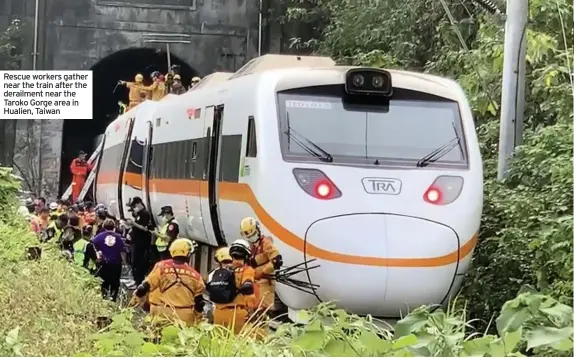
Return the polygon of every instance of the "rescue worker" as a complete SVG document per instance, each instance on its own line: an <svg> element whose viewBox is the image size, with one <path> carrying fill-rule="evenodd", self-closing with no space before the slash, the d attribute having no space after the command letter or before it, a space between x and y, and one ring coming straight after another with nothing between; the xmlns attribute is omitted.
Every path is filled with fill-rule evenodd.
<svg viewBox="0 0 574 358"><path fill-rule="evenodd" d="M58 209L59 207L58 203L54 202L53 202L49 204L50 214L51 218L54 215L58 216L62 213L59 213Z"/></svg>
<svg viewBox="0 0 574 358"><path fill-rule="evenodd" d="M152 271L141 285L135 290L132 304L139 304L146 295L150 292L150 303L151 307L150 314L155 317L171 319L176 318L189 325L195 325L201 320L205 301L203 297L205 286L199 273L187 264L194 248L188 239L176 239L169 248L172 259L165 260L157 263Z"/></svg>
<svg viewBox="0 0 574 358"><path fill-rule="evenodd" d="M123 101L118 101L119 110L119 114L121 115L125 113L127 111L127 107Z"/></svg>
<svg viewBox="0 0 574 358"><path fill-rule="evenodd" d="M143 203L142 199L139 197L135 197L127 204L133 211L134 220L128 219L126 224L131 225L131 229L129 235L131 239L132 251L132 255L131 262L133 271L134 281L138 286L142 283L150 268L151 257L150 254L152 237L150 232L152 228L151 215Z"/></svg>
<svg viewBox="0 0 574 358"><path fill-rule="evenodd" d="M103 297L116 301L119 292L122 269L122 263L127 263L126 249L121 235L115 232L116 228L115 222L111 219L106 219L103 224L104 231L94 237L92 240L100 266L99 275L103 282L101 288Z"/></svg>
<svg viewBox="0 0 574 358"><path fill-rule="evenodd" d="M69 218L67 214L61 214L58 219L52 222L48 227L45 232L44 238L41 240L46 242L55 239L56 242L59 242L61 236L64 229L68 224Z"/></svg>
<svg viewBox="0 0 574 358"><path fill-rule="evenodd" d="M168 71L165 76L166 90L166 94L171 93L171 89L174 81L174 76L180 74L180 66L175 64L173 65L172 65Z"/></svg>
<svg viewBox="0 0 574 358"><path fill-rule="evenodd" d="M90 240L91 238L92 227L90 225L86 225L82 231L82 237L74 243L73 248L73 254L75 263L82 267L86 268L92 273L96 270L96 262L97 258L94 247Z"/></svg>
<svg viewBox="0 0 574 358"><path fill-rule="evenodd" d="M233 330L237 335L248 321L250 313L255 307L257 301L255 295L255 274L254 270L248 263L251 255L250 244L244 240L238 239L229 247L229 253L232 259L230 270L223 266L214 272L210 281L208 292L211 301L215 303L213 318L213 323Z"/></svg>
<svg viewBox="0 0 574 358"><path fill-rule="evenodd" d="M159 261L169 259L169 251L168 249L170 245L177 237L179 233L179 226L174 216L173 210L171 206L163 206L159 215L163 220L163 224L158 232L154 232L155 242L152 242L156 249L159 257Z"/></svg>
<svg viewBox="0 0 574 358"><path fill-rule="evenodd" d="M40 197L35 200L35 212L37 215L40 214L41 209L45 207L46 205L46 200L44 197Z"/></svg>
<svg viewBox="0 0 574 358"><path fill-rule="evenodd" d="M72 201L76 201L85 183L86 178L89 173L93 168L93 163L88 163L86 159L86 153L80 150L78 157L71 162L70 169L71 173L73 177L72 180Z"/></svg>
<svg viewBox="0 0 574 358"><path fill-rule="evenodd" d="M189 89L190 90L197 85L197 84L201 79L202 78L196 76L192 78L191 83Z"/></svg>
<svg viewBox="0 0 574 358"><path fill-rule="evenodd" d="M144 79L142 74L137 74L135 77L135 82L118 81L118 84L126 86L129 90L129 102L128 106L126 110L128 111L136 106L143 101L141 95L143 86L143 79Z"/></svg>
<svg viewBox="0 0 574 358"><path fill-rule="evenodd" d="M173 84L171 87L170 92L171 94L180 95L185 93L186 91L185 87L182 85L181 80L181 76L178 74L176 74L173 79Z"/></svg>
<svg viewBox="0 0 574 358"><path fill-rule="evenodd" d="M63 252L68 252L69 255L66 253L67 256L72 257L74 249L74 243L82 238L82 231L80 228L80 222L79 217L72 213L69 217L68 223L64 228L61 235L59 240L60 248Z"/></svg>
<svg viewBox="0 0 574 358"><path fill-rule="evenodd" d="M151 86L142 87L142 90L151 93L151 100L158 101L164 97L166 93L165 83L160 79L160 74L158 71L154 71L151 76L153 82Z"/></svg>
<svg viewBox="0 0 574 358"><path fill-rule="evenodd" d="M43 207L40 211L39 215L38 216L40 223L40 230L46 230L48 226L50 223L50 209L47 207Z"/></svg>
<svg viewBox="0 0 574 358"><path fill-rule="evenodd" d="M251 244L251 250L252 254L250 264L255 270L255 278L260 290L260 297L259 308L263 310L272 309L275 298L275 281L265 277L272 274L283 265L282 257L272 241L270 237L262 235L259 222L251 217L245 217L240 224L240 233L243 238Z"/></svg>
<svg viewBox="0 0 574 358"><path fill-rule="evenodd" d="M96 222L97 216L94 209L94 205L92 202L88 201L85 204L85 209L84 218L85 222L84 225L89 225L93 226Z"/></svg>
<svg viewBox="0 0 574 358"><path fill-rule="evenodd" d="M108 219L107 211L101 204L97 206L96 213L96 222L93 227L93 236L99 234L104 231L103 224L104 223L106 219Z"/></svg>

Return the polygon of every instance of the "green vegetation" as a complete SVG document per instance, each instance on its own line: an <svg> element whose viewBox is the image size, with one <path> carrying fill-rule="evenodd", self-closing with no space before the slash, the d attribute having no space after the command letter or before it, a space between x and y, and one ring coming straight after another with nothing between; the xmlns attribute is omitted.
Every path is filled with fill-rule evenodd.
<svg viewBox="0 0 574 358"><path fill-rule="evenodd" d="M29 261L25 259L26 248L38 245L38 240L20 216L16 214L16 196L19 186L9 169L0 167L0 355L64 356L71 355L82 349L89 349L91 342L86 338L97 331L95 324L97 317L111 314L112 306L102 300L99 291L98 282L78 268L60 259L58 250L44 246L41 260Z"/></svg>
<svg viewBox="0 0 574 358"><path fill-rule="evenodd" d="M471 319L479 319L478 326L484 328L506 301L516 296L523 285L531 285L568 305L572 305L573 266L572 225L573 200L572 133L574 90L569 74L574 72L574 10L570 0L530 0L530 17L527 32L527 93L524 144L518 148L507 179L503 182L496 181L503 52L504 23L501 19L486 13L473 2L466 0L456 3L433 0L416 1L402 0L298 0L286 4L288 10L281 19L290 29L295 22L302 35L291 42L295 47L309 49L317 53L334 57L341 63L405 69L422 70L456 79L465 90L473 107L485 170L485 198L479 244L473 256L472 268L467 276L462 293Z"/></svg>
<svg viewBox="0 0 574 358"><path fill-rule="evenodd" d="M20 63L21 59L23 35L23 29L20 20L12 20L11 22L4 32L0 33L0 70L16 70L21 68Z"/></svg>

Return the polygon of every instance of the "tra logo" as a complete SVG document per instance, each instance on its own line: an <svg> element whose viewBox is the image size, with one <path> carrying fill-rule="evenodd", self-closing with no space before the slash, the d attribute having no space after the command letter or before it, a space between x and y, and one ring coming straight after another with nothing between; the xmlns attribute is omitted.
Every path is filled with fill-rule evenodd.
<svg viewBox="0 0 574 358"><path fill-rule="evenodd" d="M380 178L368 177L362 179L362 183L365 191L370 194L377 194L396 195L400 194L402 186L402 182L400 180L392 178Z"/></svg>

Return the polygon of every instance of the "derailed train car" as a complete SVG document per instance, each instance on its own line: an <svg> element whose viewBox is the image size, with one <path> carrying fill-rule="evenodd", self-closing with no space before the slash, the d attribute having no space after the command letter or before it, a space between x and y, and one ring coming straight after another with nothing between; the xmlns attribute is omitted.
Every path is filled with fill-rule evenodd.
<svg viewBox="0 0 574 358"><path fill-rule="evenodd" d="M294 320L296 311L323 301L333 301L353 313L394 318L419 305L444 303L459 290L476 243L482 209L483 187L482 161L470 107L459 85L449 79L411 72L337 66L329 58L268 55L250 61L236 73L205 77L192 91L180 96L171 96L159 102L146 102L120 117L106 129L104 151L98 171L96 194L98 201L113 203L113 214L120 218L130 197L140 195L156 215L162 205L172 205L183 235L193 238L207 247L223 245L239 237L239 221L246 216L254 216L260 221L264 232L272 237L288 267L313 258L321 267L299 273L296 279L316 285L311 294L280 284L276 287L278 295Z"/></svg>

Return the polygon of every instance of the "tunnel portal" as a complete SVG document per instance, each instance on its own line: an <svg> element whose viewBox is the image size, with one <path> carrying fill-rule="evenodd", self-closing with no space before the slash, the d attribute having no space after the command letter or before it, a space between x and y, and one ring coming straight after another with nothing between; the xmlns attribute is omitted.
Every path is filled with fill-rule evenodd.
<svg viewBox="0 0 574 358"><path fill-rule="evenodd" d="M136 74L141 73L144 77L144 83L147 85L151 84L150 74L154 71L159 71L164 74L168 71L167 53L153 48L128 48L114 53L98 61L91 69L93 73L93 115L91 120L68 119L64 121L61 162L59 195L62 195L71 182L72 177L69 168L71 162L82 149L90 155L97 146L100 136L111 121L117 117L120 108L118 102L128 103L128 90L123 86L117 86L118 80L133 81ZM186 63L173 54L170 54L171 64L176 64L181 66L182 83L187 86L190 82L192 77L197 75L196 71Z"/></svg>

